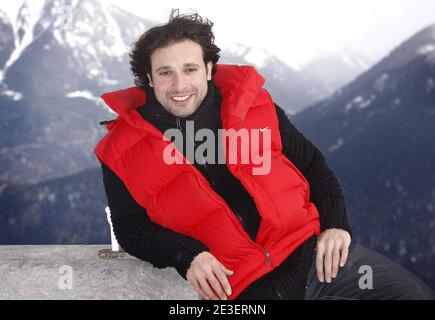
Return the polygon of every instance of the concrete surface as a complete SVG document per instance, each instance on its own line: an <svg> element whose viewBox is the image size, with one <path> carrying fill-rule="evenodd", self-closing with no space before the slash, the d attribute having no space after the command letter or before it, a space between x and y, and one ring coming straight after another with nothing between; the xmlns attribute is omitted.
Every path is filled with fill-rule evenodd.
<svg viewBox="0 0 435 320"><path fill-rule="evenodd" d="M197 295L189 283L180 276L174 268L158 269L148 263L135 258L125 253L115 253L110 250L110 246L94 245L58 245L6 246L2 245L0 249L0 299L162 299L198 299Z"/></svg>

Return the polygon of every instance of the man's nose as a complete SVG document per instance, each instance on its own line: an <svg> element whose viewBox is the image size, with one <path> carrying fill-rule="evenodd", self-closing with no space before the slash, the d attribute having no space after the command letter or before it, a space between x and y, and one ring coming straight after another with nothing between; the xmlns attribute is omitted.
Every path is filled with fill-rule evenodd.
<svg viewBox="0 0 435 320"><path fill-rule="evenodd" d="M183 91L184 88L185 90L185 79L183 74L181 73L175 73L172 80L172 86L173 90L179 92Z"/></svg>

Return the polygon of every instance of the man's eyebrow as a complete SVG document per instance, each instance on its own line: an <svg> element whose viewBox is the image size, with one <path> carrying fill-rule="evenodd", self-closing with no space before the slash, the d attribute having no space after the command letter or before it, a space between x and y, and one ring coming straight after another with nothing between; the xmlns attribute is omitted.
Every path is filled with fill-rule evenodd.
<svg viewBox="0 0 435 320"><path fill-rule="evenodd" d="M194 63L187 63L183 66L187 67L185 66L193 67L191 66L200 67L198 64Z"/></svg>
<svg viewBox="0 0 435 320"><path fill-rule="evenodd" d="M194 63L188 63L184 64L184 67L197 67L199 68L200 66L198 64ZM162 70L170 69L171 67L166 65L164 66L158 67L155 72L158 72Z"/></svg>
<svg viewBox="0 0 435 320"><path fill-rule="evenodd" d="M156 72L158 72L165 69L170 69L170 66L162 66L158 68L157 67Z"/></svg>

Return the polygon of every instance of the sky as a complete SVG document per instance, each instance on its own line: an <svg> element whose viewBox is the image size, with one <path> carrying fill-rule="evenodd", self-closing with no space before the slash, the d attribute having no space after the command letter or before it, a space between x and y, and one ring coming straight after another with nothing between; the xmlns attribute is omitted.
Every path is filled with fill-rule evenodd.
<svg viewBox="0 0 435 320"><path fill-rule="evenodd" d="M435 24L435 0L282 0L221 0L217 1L203 0L186 0L180 1L160 0L156 1L120 0L104 0L112 3L128 11L158 23L167 22L171 8L179 8L181 13L196 12L214 22L214 30L217 45L224 48L228 44L236 42L267 50L296 68L313 57L319 51L333 52L348 48L376 61L387 54L403 41L427 25ZM0 0L0 8L13 13L16 1Z"/></svg>
<svg viewBox="0 0 435 320"><path fill-rule="evenodd" d="M110 0L115 4L139 15L162 23L167 21L171 7L179 8L181 12L190 12L194 10L213 21L217 44L227 44L233 42L238 42L270 51L286 61L300 61L309 60L318 50L337 51L343 48L349 48L375 60L380 59L407 38L429 24L435 24L435 0L278 0L253 0L249 1L239 0L202 1L198 0L170 1L166 0L152 1L152 5L146 6L147 1L127 0Z"/></svg>

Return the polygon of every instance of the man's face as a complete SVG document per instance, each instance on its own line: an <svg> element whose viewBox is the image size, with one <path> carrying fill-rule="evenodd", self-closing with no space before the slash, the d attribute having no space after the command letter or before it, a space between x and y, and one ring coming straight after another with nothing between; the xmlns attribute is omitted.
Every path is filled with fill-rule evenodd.
<svg viewBox="0 0 435 320"><path fill-rule="evenodd" d="M177 117L186 117L195 112L207 94L207 81L211 79L212 63L210 62L205 65L201 46L195 42L189 40L185 40L178 43L162 48L155 50L151 56L151 77L148 73L149 84L153 87L156 98L165 109Z"/></svg>

